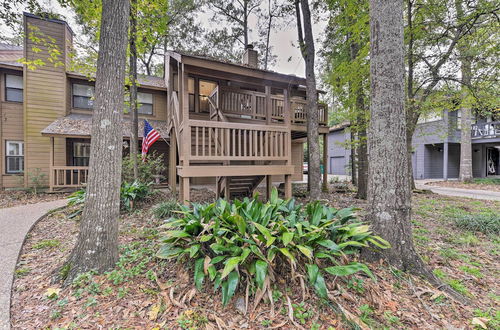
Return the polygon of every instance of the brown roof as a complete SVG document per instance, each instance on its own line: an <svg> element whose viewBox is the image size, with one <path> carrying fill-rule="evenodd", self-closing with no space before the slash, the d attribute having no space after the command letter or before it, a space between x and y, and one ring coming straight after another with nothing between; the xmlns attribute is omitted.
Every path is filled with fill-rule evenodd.
<svg viewBox="0 0 500 330"><path fill-rule="evenodd" d="M17 61L23 57L23 47L19 46L2 43L0 43L0 65L5 65L9 66L22 68L23 64ZM139 75L138 80L140 86L158 88L162 89L166 89L166 86L164 78L155 76ZM83 79L88 79L88 77L81 73L68 71L68 75L76 76Z"/></svg>
<svg viewBox="0 0 500 330"><path fill-rule="evenodd" d="M348 121L346 121L339 124L334 125L329 128L329 132L331 132L341 130L346 128L350 126L350 122Z"/></svg>
<svg viewBox="0 0 500 330"><path fill-rule="evenodd" d="M151 87L161 89L166 89L166 86L164 78L155 76L139 75L138 74L138 79L139 87ZM79 72L71 71L66 72L69 76L81 79L87 80L90 78L89 77Z"/></svg>
<svg viewBox="0 0 500 330"><path fill-rule="evenodd" d="M0 43L0 64L17 67L22 67L22 63L16 62L23 57L23 48L20 46L12 45L8 44Z"/></svg>
<svg viewBox="0 0 500 330"><path fill-rule="evenodd" d="M174 55L179 55L182 57L184 57L196 59L203 60L211 62L220 63L226 65L234 66L244 68L250 70L278 76L288 78L288 79L301 82L301 84L305 84L305 78L292 74L288 74L280 73L275 71L258 68L254 68L250 66L240 63L215 58L205 55L192 54L180 51L172 50L167 50L167 54Z"/></svg>
<svg viewBox="0 0 500 330"><path fill-rule="evenodd" d="M70 114L70 115L58 118L43 130L41 132L42 135L47 136L58 136L91 137L92 115L80 114ZM168 138L168 125L167 121L152 120L148 120L151 126L158 131L163 138ZM125 137L130 137L132 130L132 122L127 118L122 119L123 135ZM139 138L143 138L144 125L144 121L139 119Z"/></svg>

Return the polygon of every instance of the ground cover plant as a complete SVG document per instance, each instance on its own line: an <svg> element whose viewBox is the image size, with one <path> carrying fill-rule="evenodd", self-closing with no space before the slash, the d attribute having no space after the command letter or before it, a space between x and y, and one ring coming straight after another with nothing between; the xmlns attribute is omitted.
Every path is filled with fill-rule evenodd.
<svg viewBox="0 0 500 330"><path fill-rule="evenodd" d="M79 229L78 217L70 218L76 206L52 213L33 228L24 244L16 270L12 295L12 329L79 329L100 327L107 329L260 329L273 328L292 329L300 326L306 329L351 329L356 327L333 310L326 300L320 299L305 277L305 297L299 281L285 276L277 276L273 285L252 314L250 307L245 315L246 286L237 291L226 307L222 303L221 289L214 293L209 277L205 277L203 290L197 290L193 282L194 264L158 259L155 255L159 250L164 229L158 229L164 217L157 218L155 210L174 197L162 190L158 195L139 203L129 212L123 212L119 221L120 259L115 269L103 275L88 273L71 285L65 287L51 280L72 249ZM499 328L498 306L500 295L498 284L498 260L500 240L497 235L462 228L453 221L454 216L461 214L493 213L500 209L500 203L430 194L413 194L413 227L417 251L445 282L464 292L471 301L470 305L458 304L422 279L390 267L384 263L366 264L378 281L372 280L362 272L343 277L336 277L325 272L324 277L330 300L338 305L342 312L362 328L444 329L449 328L481 329L481 323L489 329ZM361 209L356 212L362 220L365 205L354 197L353 193L323 194L324 204L340 209L356 205ZM203 204L215 202L215 194L207 189L198 190L192 189L193 200ZM283 273L290 274L290 265L286 260ZM245 273L239 283L245 283Z"/></svg>
<svg viewBox="0 0 500 330"><path fill-rule="evenodd" d="M362 272L374 279L373 275L365 264L348 260L347 255L355 253L360 247L385 248L389 246L387 242L369 231L369 226L358 220L352 208L336 209L317 202L301 205L293 199L285 200L278 198L278 191L274 189L268 202L259 201L258 195L251 199L247 198L230 203L222 199L210 204L193 204L192 207L184 206L161 227L166 230L163 234L162 244L157 255L160 259L186 258L194 262L194 282L197 288L201 289L205 281L213 282L214 290L221 288L223 305L227 305L239 286L246 289L247 295L255 295L254 308L278 278L298 279L298 283L304 288L305 277L321 298L328 298L324 275L345 276Z"/></svg>
<svg viewBox="0 0 500 330"><path fill-rule="evenodd" d="M146 184L138 181L132 182L123 182L120 189L120 199L121 207L125 210L129 211L134 208L134 204L145 199L146 199L155 193L150 184ZM85 201L85 189L81 189L71 194L68 198L68 204L71 206L78 205L82 205ZM75 214L81 213L81 210L77 210Z"/></svg>

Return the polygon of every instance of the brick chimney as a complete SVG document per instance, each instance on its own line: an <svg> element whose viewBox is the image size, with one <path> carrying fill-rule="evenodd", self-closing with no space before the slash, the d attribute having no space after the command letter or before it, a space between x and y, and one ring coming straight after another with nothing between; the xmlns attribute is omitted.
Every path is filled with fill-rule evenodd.
<svg viewBox="0 0 500 330"><path fill-rule="evenodd" d="M254 48L253 44L249 44L245 46L245 51L243 55L242 60L243 65L253 68L258 68L258 52L252 48Z"/></svg>

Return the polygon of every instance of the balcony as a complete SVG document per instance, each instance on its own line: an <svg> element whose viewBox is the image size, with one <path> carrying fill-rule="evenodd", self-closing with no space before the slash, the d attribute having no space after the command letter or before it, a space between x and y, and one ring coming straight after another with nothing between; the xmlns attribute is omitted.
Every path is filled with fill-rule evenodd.
<svg viewBox="0 0 500 330"><path fill-rule="evenodd" d="M495 121L497 122L492 122L480 123L471 125L471 133L472 139L490 138L499 137L500 137L500 121Z"/></svg>
<svg viewBox="0 0 500 330"><path fill-rule="evenodd" d="M238 89L225 86L220 86L218 91L212 94L217 96L219 100L214 100L220 110L227 118L236 118L260 121L266 121L270 124L280 124L285 122L285 111L284 96L267 93ZM290 97L290 120L292 125L305 125L307 121L307 100L300 97ZM319 123L322 127L327 125L328 117L327 108L325 104L318 104L319 118Z"/></svg>

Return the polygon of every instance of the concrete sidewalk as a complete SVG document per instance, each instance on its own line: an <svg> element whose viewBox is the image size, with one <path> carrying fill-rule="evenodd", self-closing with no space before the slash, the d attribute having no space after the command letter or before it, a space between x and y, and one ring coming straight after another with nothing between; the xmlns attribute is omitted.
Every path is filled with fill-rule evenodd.
<svg viewBox="0 0 500 330"><path fill-rule="evenodd" d="M500 201L500 192L484 190L475 190L458 188L442 187L431 185L427 185L428 182L437 181L443 181L441 180L416 180L415 183L417 189L424 190L429 190L434 193L443 195L459 197L463 197L475 199L489 200L496 201Z"/></svg>
<svg viewBox="0 0 500 330"><path fill-rule="evenodd" d="M18 256L25 238L30 229L37 220L51 210L66 205L67 200L59 200L0 209L0 305L0 330L10 329L10 304L11 290L14 272Z"/></svg>

